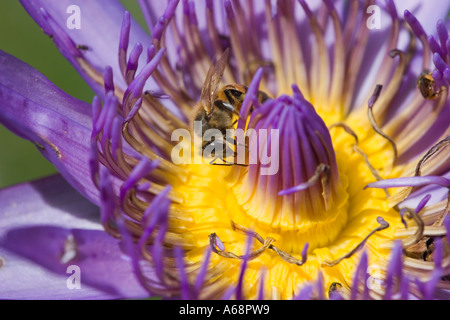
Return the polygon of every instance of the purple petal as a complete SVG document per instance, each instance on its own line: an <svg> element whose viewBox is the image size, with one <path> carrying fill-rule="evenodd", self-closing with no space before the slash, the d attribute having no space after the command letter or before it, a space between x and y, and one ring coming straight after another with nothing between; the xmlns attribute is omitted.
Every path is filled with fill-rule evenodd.
<svg viewBox="0 0 450 320"><path fill-rule="evenodd" d="M129 262L121 260L121 255L115 248L116 241L100 229L98 208L80 195L59 175L10 187L0 191L0 240L3 244L0 248L0 257L4 263L0 270L0 299L93 299L116 298L133 295L139 292L138 287L130 288L133 279L129 279L127 274L123 273ZM58 261L62 257L64 241L71 232L66 227L79 228L71 234L79 245L77 249L78 254L74 260L63 265ZM67 265L76 264L81 267L81 289L68 289L66 285L67 278L72 274L66 273ZM90 280L93 275L89 269L100 270L107 267L106 272L109 272L108 261L114 258L114 269L120 272L112 277L119 280L116 284L100 275L96 275L95 283ZM36 263L41 261L44 266L50 265L61 272L58 276ZM93 283L102 287L110 287L111 291L107 293L92 288ZM69 249L64 260L71 258ZM125 279L130 282L130 287L123 283ZM105 254L111 255L106 259ZM103 284L100 280L107 280ZM52 235L46 232L53 231ZM52 242L46 242L51 238ZM122 289L119 285L125 285Z"/></svg>
<svg viewBox="0 0 450 320"><path fill-rule="evenodd" d="M71 97L59 89L40 73L21 61L4 52L0 51L0 123L19 136L32 142L38 147L40 152L49 160L74 187L94 203L98 203L98 191L92 182L89 170L90 139L92 127L92 116L91 105Z"/></svg>
<svg viewBox="0 0 450 320"><path fill-rule="evenodd" d="M2 247L26 258L56 273L67 277L69 266L76 266L80 272L80 282L98 288L115 296L124 297L147 297L148 293L137 283L128 260L124 259L117 240L103 231L99 230L75 229L68 229L51 226L36 226L19 228L9 231L2 242Z"/></svg>
<svg viewBox="0 0 450 320"><path fill-rule="evenodd" d="M67 13L69 7L74 4L72 0L62 0L58 1L46 0L22 0L21 2L25 9L43 30L49 33L49 21L41 14L41 8L44 8L47 13L63 33L64 31L75 45L85 45L90 49L82 53L84 59L102 75L106 66L112 66L115 81L121 88L125 88L125 83L119 68L117 51L122 19L125 9L118 0L110 0L106 6L102 1L95 1L85 0L77 1L76 4L80 9L80 29L69 29L67 26L71 13ZM103 93L100 86L84 71L78 60L63 50L61 50L64 55L74 66L82 76L101 97ZM137 22L131 19L131 25L130 42L133 47L136 42L146 43L150 43L150 38L140 26ZM145 58L143 58L141 65L145 64Z"/></svg>

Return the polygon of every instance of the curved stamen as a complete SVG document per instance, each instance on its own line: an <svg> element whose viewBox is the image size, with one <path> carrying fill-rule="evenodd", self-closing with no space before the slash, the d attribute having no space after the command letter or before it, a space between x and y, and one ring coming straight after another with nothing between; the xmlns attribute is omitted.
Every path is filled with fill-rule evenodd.
<svg viewBox="0 0 450 320"><path fill-rule="evenodd" d="M383 230L389 227L389 223L385 221L382 217L377 217L377 221L380 225L380 226L371 231L355 248L348 253L338 259L330 261L331 260L326 260L322 262L321 266L324 267L331 267L336 265L342 261L343 260L349 258L361 249L369 238L371 236L375 233L379 231Z"/></svg>
<svg viewBox="0 0 450 320"><path fill-rule="evenodd" d="M306 243L305 244L302 251L302 260L300 260L274 246L272 243L276 241L276 238L270 237L264 238L257 233L249 229L244 227L237 224L233 221L231 221L232 228L233 230L244 234L259 241L263 246L256 250L248 253L248 255L238 255L234 253L221 250L221 248L217 249L217 241L218 237L215 233L209 234L209 240L212 251L221 256L226 258L239 259L243 259L247 257L248 261L254 259L260 256L265 250L270 249L274 251L284 260L292 264L295 264L299 266L303 265L307 260L307 253L309 245L310 244Z"/></svg>
<svg viewBox="0 0 450 320"><path fill-rule="evenodd" d="M345 132L352 136L355 140L355 144L351 148L357 153L363 157L365 162L372 174L375 178L378 181L382 180L382 178L378 171L375 168L370 161L368 156L359 146L359 139L357 135L353 130L351 127L344 123L340 122L339 122L330 126L329 128L339 127L343 128ZM389 192L385 189L386 196L389 197L390 196Z"/></svg>
<svg viewBox="0 0 450 320"><path fill-rule="evenodd" d="M410 239L404 242L404 246L407 247L411 246L418 243L423 237L424 231L424 224L422 220L414 209L408 208L403 208L399 211L402 217L406 216L409 219L413 219L416 223L418 227L415 235Z"/></svg>
<svg viewBox="0 0 450 320"><path fill-rule="evenodd" d="M434 158L439 158L439 156L444 149L450 145L450 135L438 142L429 149L424 156L420 159L415 168L414 177L420 177L422 174L423 167ZM398 192L388 200L392 203L399 203L408 197L412 191L414 187L406 185L406 188Z"/></svg>
<svg viewBox="0 0 450 320"><path fill-rule="evenodd" d="M375 132L382 136L385 139L390 143L393 149L394 155L392 162L392 167L394 167L397 161L398 157L398 153L396 144L393 140L393 139L386 135L381 129L378 125L375 119L373 111L373 107L379 96L382 88L382 85L377 85L370 99L369 98L368 109L368 117L371 125Z"/></svg>

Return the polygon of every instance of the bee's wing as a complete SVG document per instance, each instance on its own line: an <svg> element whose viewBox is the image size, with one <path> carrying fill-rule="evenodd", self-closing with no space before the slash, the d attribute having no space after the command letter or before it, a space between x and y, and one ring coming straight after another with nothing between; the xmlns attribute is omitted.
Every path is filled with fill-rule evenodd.
<svg viewBox="0 0 450 320"><path fill-rule="evenodd" d="M218 58L217 62L212 64L210 67L203 86L200 101L205 102L203 103L206 113L208 114L211 112L212 108L222 76L226 67L228 62L229 52L229 48L227 48L222 55Z"/></svg>

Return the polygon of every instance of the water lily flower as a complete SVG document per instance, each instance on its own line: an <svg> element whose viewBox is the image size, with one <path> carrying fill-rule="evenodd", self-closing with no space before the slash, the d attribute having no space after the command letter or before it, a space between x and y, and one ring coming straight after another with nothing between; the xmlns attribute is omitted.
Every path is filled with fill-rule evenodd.
<svg viewBox="0 0 450 320"><path fill-rule="evenodd" d="M62 175L0 191L1 297L31 297L44 284L32 281L19 292L10 268L17 263L26 274L33 274L40 265L67 278L69 266L78 267L82 281L93 289L71 297L64 280L62 289L55 284L61 279L47 276L50 297L101 298L153 296L192 299L448 299L450 209L450 105L447 94L450 81L450 50L446 14L450 8L449 1L314 1L189 1L139 0L151 37L142 29L117 1L77 1L81 20L79 27L69 27L71 1L21 0L24 7L96 93L91 105L66 95L36 70L0 50L0 122L19 136L33 142ZM193 133L194 108L205 93L218 97L205 81L211 67L224 52L229 54L220 83L245 85L244 89L213 106L234 117L233 128L251 133L246 141L232 145L248 157L243 164L218 158L199 164L184 160L197 157L204 147L176 139L174 132ZM174 152L179 145L188 146L188 157L175 163ZM99 219L86 221L85 211L99 207ZM75 202L60 203L59 192ZM66 181L88 200L69 190ZM205 116L201 125L209 125L210 113ZM240 105L233 110L232 100Z"/></svg>

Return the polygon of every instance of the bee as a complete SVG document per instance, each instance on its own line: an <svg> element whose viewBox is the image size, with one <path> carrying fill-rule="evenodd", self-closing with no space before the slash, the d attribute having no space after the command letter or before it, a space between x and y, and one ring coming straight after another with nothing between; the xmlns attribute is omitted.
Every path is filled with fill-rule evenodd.
<svg viewBox="0 0 450 320"><path fill-rule="evenodd" d="M438 98L442 90L438 89L434 79L432 77L432 72L426 70L422 72L417 81L417 85L421 93L424 98L429 100L433 100Z"/></svg>
<svg viewBox="0 0 450 320"><path fill-rule="evenodd" d="M202 132L195 132L199 137L209 129L217 129L223 134L223 141L202 141L202 151L209 145L216 145L223 148L223 154L219 155L213 155L216 157L209 163L214 165L217 158L221 159L224 165L232 165L237 163L227 163L223 156L227 150L227 142L235 144L235 141L230 141L226 139L226 129L233 129L239 120L241 107L248 89L248 86L237 84L227 84L219 88L223 74L228 63L229 49L227 48L222 55L218 58L216 63L212 63L206 76L199 101L194 107L193 121L200 121ZM259 90L258 95L258 100L262 103L270 97L265 93Z"/></svg>

